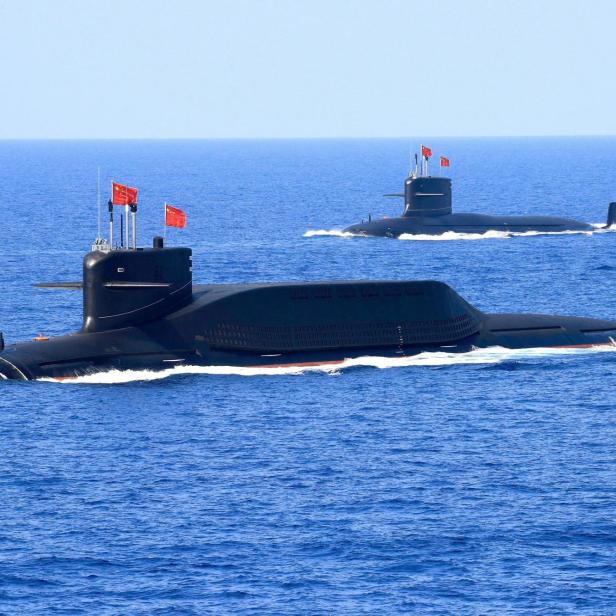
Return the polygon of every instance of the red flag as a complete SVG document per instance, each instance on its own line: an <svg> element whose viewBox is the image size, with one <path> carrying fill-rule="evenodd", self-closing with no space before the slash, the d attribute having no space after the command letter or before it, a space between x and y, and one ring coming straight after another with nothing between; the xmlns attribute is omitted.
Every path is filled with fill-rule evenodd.
<svg viewBox="0 0 616 616"><path fill-rule="evenodd" d="M422 156L426 158L430 158L432 155L432 151L429 147L421 145L421 152Z"/></svg>
<svg viewBox="0 0 616 616"><path fill-rule="evenodd" d="M448 167L450 166L449 159L443 156L441 156L440 159L440 166L443 167Z"/></svg>
<svg viewBox="0 0 616 616"><path fill-rule="evenodd" d="M186 224L186 216L184 212L180 209L167 204L165 204L165 225L180 228L184 228Z"/></svg>
<svg viewBox="0 0 616 616"><path fill-rule="evenodd" d="M130 187L112 181L112 203L115 205L129 205L137 203L137 195L138 191L137 188Z"/></svg>

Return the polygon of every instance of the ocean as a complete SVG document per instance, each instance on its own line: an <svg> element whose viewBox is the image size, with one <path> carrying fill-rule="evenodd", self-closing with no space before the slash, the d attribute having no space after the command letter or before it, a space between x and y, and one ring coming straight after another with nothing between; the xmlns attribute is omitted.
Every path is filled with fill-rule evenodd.
<svg viewBox="0 0 616 616"><path fill-rule="evenodd" d="M616 351L511 351L491 349L460 356L443 354L404 360L368 358L334 369L258 371L228 368L105 375L70 383L0 382L0 614L613 614L616 610L616 413L612 390L616 374ZM188 228L167 231L167 244L192 246L195 282L362 279L435 279L445 281L479 309L495 312L530 312L616 318L616 234L607 232L549 235L395 239L343 237L339 230L363 218L398 215L402 202L381 195L400 191L409 163L409 140L47 141L0 142L1 281L0 327L7 342L78 330L81 318L80 292L35 289L32 282L81 279L81 260L97 233L97 170L100 166L103 206L113 179L139 188L139 238L143 245L162 232L164 201L186 210ZM455 212L563 215L596 224L604 223L609 201L616 201L616 138L426 139L436 154L450 157Z"/></svg>

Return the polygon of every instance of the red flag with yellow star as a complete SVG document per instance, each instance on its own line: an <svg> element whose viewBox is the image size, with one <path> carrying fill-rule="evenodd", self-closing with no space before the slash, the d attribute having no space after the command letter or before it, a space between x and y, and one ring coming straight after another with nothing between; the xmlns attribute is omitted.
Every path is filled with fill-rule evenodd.
<svg viewBox="0 0 616 616"><path fill-rule="evenodd" d="M137 203L137 198L138 188L130 187L112 181L112 205L131 205Z"/></svg>
<svg viewBox="0 0 616 616"><path fill-rule="evenodd" d="M173 227L184 228L186 224L186 216L184 212L180 209L172 206L168 204L165 204L165 225Z"/></svg>

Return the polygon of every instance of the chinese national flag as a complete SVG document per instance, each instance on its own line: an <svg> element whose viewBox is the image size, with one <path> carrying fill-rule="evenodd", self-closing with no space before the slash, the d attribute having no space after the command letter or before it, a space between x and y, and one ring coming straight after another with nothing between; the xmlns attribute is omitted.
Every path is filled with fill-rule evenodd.
<svg viewBox="0 0 616 616"><path fill-rule="evenodd" d="M129 187L112 181L112 201L113 205L128 205L137 203L137 195L138 191L137 188Z"/></svg>
<svg viewBox="0 0 616 616"><path fill-rule="evenodd" d="M443 167L448 167L450 166L449 159L443 156L441 156L440 159L440 166Z"/></svg>
<svg viewBox="0 0 616 616"><path fill-rule="evenodd" d="M186 224L186 216L184 212L180 209L167 204L165 204L165 222L166 226L176 227L180 228L184 228Z"/></svg>
<svg viewBox="0 0 616 616"><path fill-rule="evenodd" d="M422 156L426 158L430 158L432 155L432 151L429 147L421 145L421 152Z"/></svg>

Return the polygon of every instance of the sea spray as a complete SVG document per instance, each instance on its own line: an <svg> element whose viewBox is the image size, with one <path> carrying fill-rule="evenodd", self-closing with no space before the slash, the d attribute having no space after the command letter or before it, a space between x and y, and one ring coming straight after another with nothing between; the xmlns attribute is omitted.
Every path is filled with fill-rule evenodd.
<svg viewBox="0 0 616 616"><path fill-rule="evenodd" d="M490 230L483 233L465 233L449 231L437 235L429 234L420 234L404 233L394 239L417 241L441 241L464 240L509 239L516 237L526 237L550 235L591 235L601 233L616 232L616 226L606 228L604 223L588 223L595 227L595 231L581 230L571 230L552 232L545 232L533 230L523 232ZM372 237L361 234L356 234L335 229L328 230L309 230L304 233L302 237L324 237L322 236L349 238L354 237Z"/></svg>
<svg viewBox="0 0 616 616"><path fill-rule="evenodd" d="M39 379L45 382L58 382L66 384L119 384L144 381L155 381L174 376L187 375L235 376L252 377L295 375L310 373L338 374L342 371L360 367L383 369L411 367L440 367L462 365L496 364L513 361L530 361L561 356L582 355L601 352L616 352L616 345L600 345L586 348L543 348L509 349L501 347L490 347L482 349L475 349L466 353L434 352L424 352L414 355L402 355L398 357L368 356L347 359L333 363L325 363L307 366L303 365L246 367L228 366L176 366L162 371L140 370L113 370L89 374L59 381L49 378Z"/></svg>

